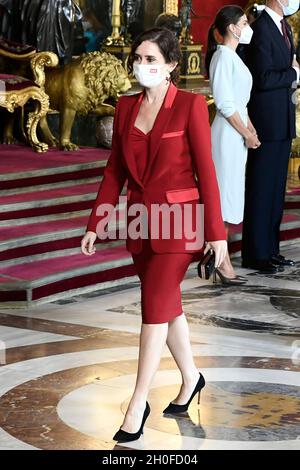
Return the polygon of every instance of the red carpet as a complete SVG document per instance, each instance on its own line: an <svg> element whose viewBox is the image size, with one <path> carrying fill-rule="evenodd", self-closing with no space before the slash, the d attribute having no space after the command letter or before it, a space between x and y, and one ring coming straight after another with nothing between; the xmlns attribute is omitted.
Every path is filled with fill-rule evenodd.
<svg viewBox="0 0 300 470"><path fill-rule="evenodd" d="M89 268L93 265L115 261L130 257L129 253L122 246L113 248L100 250L90 257L83 256L78 248L78 254L66 256L61 256L54 259L39 260L34 262L15 265L1 269L1 275L10 277L17 281L24 280L28 281L39 280L43 277L50 276L54 274L63 273L70 270L79 269L81 270L85 267Z"/></svg>
<svg viewBox="0 0 300 470"><path fill-rule="evenodd" d="M300 188L296 188L294 189L290 190L286 193L289 195L300 195Z"/></svg>
<svg viewBox="0 0 300 470"><path fill-rule="evenodd" d="M46 153L42 154L38 154L32 151L30 147L24 147L17 145L6 145L0 144L0 174L3 177L8 176L12 173L37 171L39 170L65 167L69 165L105 160L109 157L110 151L96 148L83 148L79 151L69 152L60 151L56 149L51 149Z"/></svg>
<svg viewBox="0 0 300 470"><path fill-rule="evenodd" d="M51 190L34 191L30 192L6 196L0 196L0 205L6 206L9 210L9 206L14 204L18 207L26 206L25 202L32 201L39 201L48 200L67 197L72 196L83 196L92 192L96 192L99 187L99 181L98 183L94 183L78 185L64 188L58 188Z"/></svg>
<svg viewBox="0 0 300 470"><path fill-rule="evenodd" d="M88 217L87 216L83 217L78 217L55 221L43 222L18 226L15 231L11 226L6 226L0 227L0 241L8 240L11 238L25 237L32 236L36 236L53 232L55 233L60 232L64 232L72 229L84 227L86 225Z"/></svg>
<svg viewBox="0 0 300 470"><path fill-rule="evenodd" d="M33 185L48 184L63 181L77 180L101 175L110 151L108 150L93 148L84 148L77 152L65 152L54 149L50 149L46 154L37 154L27 147L18 146L0 145L0 189L6 189L26 187Z"/></svg>

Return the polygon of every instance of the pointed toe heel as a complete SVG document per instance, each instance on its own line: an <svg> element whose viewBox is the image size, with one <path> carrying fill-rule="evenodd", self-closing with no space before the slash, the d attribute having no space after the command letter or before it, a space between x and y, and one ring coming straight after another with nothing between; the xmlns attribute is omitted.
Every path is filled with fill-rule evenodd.
<svg viewBox="0 0 300 470"><path fill-rule="evenodd" d="M150 407L148 403L147 401L140 429L135 433L129 433L125 431L120 428L114 436L113 439L114 440L120 443L130 442L133 441L138 440L143 433L143 431L144 425L150 413Z"/></svg>
<svg viewBox="0 0 300 470"><path fill-rule="evenodd" d="M241 286L247 283L247 278L246 278L242 276L237 276L234 278L228 278L222 274L222 272L217 268L215 268L213 276L213 283L216 284L217 282L217 276L218 276L220 280L222 285L231 286Z"/></svg>
<svg viewBox="0 0 300 470"><path fill-rule="evenodd" d="M182 413L187 411L191 402L197 393L198 393L198 406L200 403L200 397L201 391L205 385L205 380L202 374L200 372L200 376L198 381L187 403L183 405L181 405L170 403L166 409L162 412L165 414L177 414Z"/></svg>

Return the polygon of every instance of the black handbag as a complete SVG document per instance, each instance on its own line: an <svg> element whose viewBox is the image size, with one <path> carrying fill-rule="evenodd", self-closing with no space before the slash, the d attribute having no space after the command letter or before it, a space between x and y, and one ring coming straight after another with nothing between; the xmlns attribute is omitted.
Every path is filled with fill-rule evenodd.
<svg viewBox="0 0 300 470"><path fill-rule="evenodd" d="M199 278L208 280L213 273L215 268L215 254L214 252L211 248L202 258L199 263L197 267Z"/></svg>

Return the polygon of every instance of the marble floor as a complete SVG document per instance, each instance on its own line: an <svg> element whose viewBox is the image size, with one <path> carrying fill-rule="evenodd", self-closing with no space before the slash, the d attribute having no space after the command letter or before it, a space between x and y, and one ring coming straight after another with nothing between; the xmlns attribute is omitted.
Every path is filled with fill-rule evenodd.
<svg viewBox="0 0 300 470"><path fill-rule="evenodd" d="M202 392L200 406L193 402L188 413L176 418L163 416L162 410L177 393L180 382L180 375L172 358L166 348L149 395L151 410L142 439L125 445L117 445L111 438L120 425L132 391L136 374L140 320L139 284L136 279L126 286L80 296L67 300L22 310L0 310L0 449L98 449L109 450L134 449L143 450L268 449L300 449L300 241L284 243L282 253L296 260L296 266L276 275L268 276L237 268L238 273L248 275L248 283L241 288L217 285L197 279L195 265L191 266L182 285L184 310L189 320L193 350L196 362L206 379L207 385ZM234 263L238 267L241 261L235 258Z"/></svg>

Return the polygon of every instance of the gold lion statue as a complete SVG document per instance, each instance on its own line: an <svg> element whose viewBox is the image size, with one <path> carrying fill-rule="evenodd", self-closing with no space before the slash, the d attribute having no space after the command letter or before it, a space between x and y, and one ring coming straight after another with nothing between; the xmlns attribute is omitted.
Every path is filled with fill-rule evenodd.
<svg viewBox="0 0 300 470"><path fill-rule="evenodd" d="M127 74L120 60L111 54L104 52L93 52L84 54L70 63L61 67L47 71L45 85L45 90L50 99L50 108L60 112L60 124L59 141L57 141L49 129L46 117L41 120L40 125L46 142L52 146L58 146L64 150L77 150L78 146L71 142L71 133L74 120L77 113L85 115L89 113L94 113L101 116L114 115L115 108L112 105L105 103L108 99L116 101L120 95L131 89L131 84Z"/></svg>

